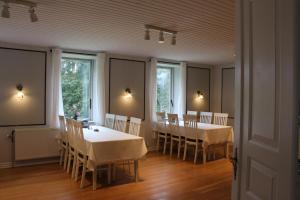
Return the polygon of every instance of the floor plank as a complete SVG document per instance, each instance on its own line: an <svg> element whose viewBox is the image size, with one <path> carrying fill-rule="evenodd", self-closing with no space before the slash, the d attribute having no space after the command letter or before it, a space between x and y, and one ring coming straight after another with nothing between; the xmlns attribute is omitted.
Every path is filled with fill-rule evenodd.
<svg viewBox="0 0 300 200"><path fill-rule="evenodd" d="M140 162L140 174L141 182L135 183L132 178L128 178L128 174L123 174L122 165L118 172L117 181L111 185L105 185L96 191L92 191L92 187L88 186L83 189L79 189L79 184L71 180L69 175L57 164L53 164L0 170L0 200L28 199L32 200L75 199L84 199L88 200L99 199L129 200L138 199L160 200L175 199L182 199L186 200L193 199L225 200L230 199L231 183L231 165L228 160L224 159L209 162L205 165L200 164L194 165L192 160L188 161L177 160L176 158L170 158L159 153L152 153L147 155L147 159Z"/></svg>

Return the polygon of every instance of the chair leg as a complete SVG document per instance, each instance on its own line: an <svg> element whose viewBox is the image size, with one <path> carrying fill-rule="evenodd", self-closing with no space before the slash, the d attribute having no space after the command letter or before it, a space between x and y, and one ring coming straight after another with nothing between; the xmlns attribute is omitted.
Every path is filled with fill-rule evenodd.
<svg viewBox="0 0 300 200"><path fill-rule="evenodd" d="M181 158L180 157L181 145L181 141L179 139L178 144L178 152L177 159Z"/></svg>
<svg viewBox="0 0 300 200"><path fill-rule="evenodd" d="M187 143L185 143L184 152L183 160L187 159L186 158L187 147Z"/></svg>
<svg viewBox="0 0 300 200"><path fill-rule="evenodd" d="M171 136L171 138L170 151L170 158L172 156L173 148L173 140Z"/></svg>
<svg viewBox="0 0 300 200"><path fill-rule="evenodd" d="M160 138L158 134L157 139L157 150L159 153L159 146Z"/></svg>
<svg viewBox="0 0 300 200"><path fill-rule="evenodd" d="M62 166L63 158L64 153L64 149L62 146L62 149L60 151L60 158L59 165Z"/></svg>
<svg viewBox="0 0 300 200"><path fill-rule="evenodd" d="M93 190L96 190L97 188L97 169L95 168L93 172Z"/></svg>
<svg viewBox="0 0 300 200"><path fill-rule="evenodd" d="M75 169L75 182L77 182L78 178L79 169L80 165L80 161L81 160L77 159Z"/></svg>
<svg viewBox="0 0 300 200"><path fill-rule="evenodd" d="M68 161L68 149L65 149L64 162L64 170L66 170Z"/></svg>
<svg viewBox="0 0 300 200"><path fill-rule="evenodd" d="M107 171L108 175L107 174L108 178L107 176L108 179L108 184L111 184L111 178L112 166L110 163L108 166L108 173ZM128 160L128 162L130 168L130 163Z"/></svg>
<svg viewBox="0 0 300 200"><path fill-rule="evenodd" d="M194 164L196 164L197 160L198 152L198 145L196 145L195 150Z"/></svg>
<svg viewBox="0 0 300 200"><path fill-rule="evenodd" d="M67 169L67 173L69 173L70 172L70 168L72 156L72 155L69 151L68 160Z"/></svg>
<svg viewBox="0 0 300 200"><path fill-rule="evenodd" d="M75 176L75 171L76 161L77 157L74 155L73 161L72 172L72 176L71 174L72 180Z"/></svg>
<svg viewBox="0 0 300 200"><path fill-rule="evenodd" d="M84 186L86 172L86 164L84 161L83 165L82 174L80 186L81 190ZM93 181L94 179L94 171L93 173ZM93 187L94 189L94 184ZM96 172L96 169L95 170Z"/></svg>
<svg viewBox="0 0 300 200"><path fill-rule="evenodd" d="M167 138L168 137L163 138L166 139L164 141L164 145L163 154L167 153L166 152Z"/></svg>

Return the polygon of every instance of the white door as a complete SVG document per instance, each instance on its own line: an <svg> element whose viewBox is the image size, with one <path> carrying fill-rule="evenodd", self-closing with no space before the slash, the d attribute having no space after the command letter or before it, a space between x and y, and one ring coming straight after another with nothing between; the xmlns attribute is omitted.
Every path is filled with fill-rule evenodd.
<svg viewBox="0 0 300 200"><path fill-rule="evenodd" d="M297 119L298 110L297 101L296 63L295 34L294 14L297 0L237 0L237 46L236 81L236 105L235 138L237 150L236 154L238 163L236 179L233 180L233 188L232 197L236 200L246 200L250 199L263 200L290 200L295 199L296 167Z"/></svg>

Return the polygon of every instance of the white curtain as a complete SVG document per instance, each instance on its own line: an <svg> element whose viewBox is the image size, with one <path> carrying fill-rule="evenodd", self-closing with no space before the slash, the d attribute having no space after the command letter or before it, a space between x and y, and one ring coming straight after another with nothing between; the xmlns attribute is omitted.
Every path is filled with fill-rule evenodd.
<svg viewBox="0 0 300 200"><path fill-rule="evenodd" d="M149 110L150 116L149 118L151 122L155 122L156 120L156 113L157 95L156 93L157 91L156 79L157 75L157 60L156 58L152 58L151 60L150 69L149 86Z"/></svg>
<svg viewBox="0 0 300 200"><path fill-rule="evenodd" d="M62 94L61 81L61 66L62 50L60 49L52 49L51 69L50 73L51 85L50 99L49 106L50 104L49 113L50 111L49 119L49 123L50 127L55 128L59 128L59 124L58 115L64 115L63 104Z"/></svg>
<svg viewBox="0 0 300 200"><path fill-rule="evenodd" d="M96 61L94 70L93 85L93 113L93 121L97 123L97 124L104 125L105 113L105 72L106 54L104 53L98 53L96 57Z"/></svg>
<svg viewBox="0 0 300 200"><path fill-rule="evenodd" d="M175 68L174 75L175 76L174 79L174 102L173 113L177 113L180 118L186 113L186 64L185 62L181 62L179 67Z"/></svg>

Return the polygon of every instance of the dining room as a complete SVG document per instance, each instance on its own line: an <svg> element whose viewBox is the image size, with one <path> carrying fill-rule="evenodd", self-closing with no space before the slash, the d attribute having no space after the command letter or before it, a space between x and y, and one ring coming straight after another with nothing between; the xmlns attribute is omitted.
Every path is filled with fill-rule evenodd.
<svg viewBox="0 0 300 200"><path fill-rule="evenodd" d="M278 87L270 77L278 78L273 67L263 68L259 59L261 43L257 42L251 50L259 52L255 58L259 60L249 75L241 60L247 64L247 51L242 57L237 41L244 32L237 28L249 22L240 22L236 10L240 6L239 1L230 0L198 1L184 0L180 1L172 0L157 1L143 0L66 1L62 0L0 0L2 9L0 21L0 200L31 199L221 199L242 199L237 195L249 195L249 190L263 199L274 191L262 190L260 184L271 186L275 180L274 169L260 160L260 153L252 145L276 145L268 140L277 140L282 132L273 131L270 119L276 119L273 109L278 113L279 100L274 101ZM255 19L255 31L262 35L260 23L273 24ZM254 10L259 17L265 4L255 3ZM248 76L255 81L248 83Z"/></svg>

